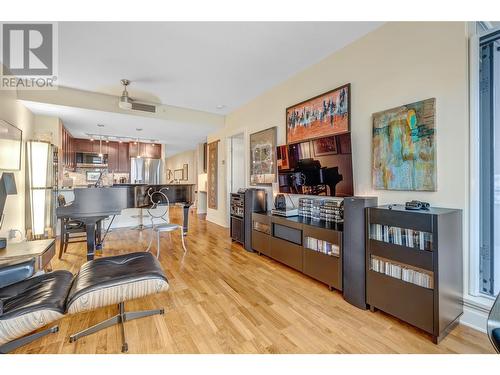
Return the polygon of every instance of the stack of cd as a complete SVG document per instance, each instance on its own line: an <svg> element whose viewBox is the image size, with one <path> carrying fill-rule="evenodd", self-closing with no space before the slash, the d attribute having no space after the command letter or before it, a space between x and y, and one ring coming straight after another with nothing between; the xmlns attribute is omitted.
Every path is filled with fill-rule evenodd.
<svg viewBox="0 0 500 375"><path fill-rule="evenodd" d="M299 200L298 215L303 217L312 218L312 214L313 208L314 199L312 198L300 198Z"/></svg>
<svg viewBox="0 0 500 375"><path fill-rule="evenodd" d="M320 209L320 219L330 222L343 222L343 200L325 200L322 205Z"/></svg>

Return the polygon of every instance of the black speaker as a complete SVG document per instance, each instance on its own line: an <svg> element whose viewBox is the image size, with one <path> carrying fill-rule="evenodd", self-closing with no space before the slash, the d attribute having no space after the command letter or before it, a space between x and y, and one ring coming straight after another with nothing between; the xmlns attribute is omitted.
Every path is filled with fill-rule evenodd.
<svg viewBox="0 0 500 375"><path fill-rule="evenodd" d="M362 309L367 309L366 298L366 227L365 208L370 207L377 206L378 202L377 197L350 197L344 199L344 221L343 244L343 295L345 300L353 305Z"/></svg>

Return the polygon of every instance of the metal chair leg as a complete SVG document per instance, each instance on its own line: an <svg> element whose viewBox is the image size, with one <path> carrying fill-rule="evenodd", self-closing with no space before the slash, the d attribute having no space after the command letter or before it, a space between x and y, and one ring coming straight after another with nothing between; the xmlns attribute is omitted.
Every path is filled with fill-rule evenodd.
<svg viewBox="0 0 500 375"><path fill-rule="evenodd" d="M94 325L84 330L70 336L70 343L74 342L83 337L87 336L114 325L120 323L120 315L116 315L112 317Z"/></svg>
<svg viewBox="0 0 500 375"><path fill-rule="evenodd" d="M183 227L180 227L181 235L182 248L183 247L185 254L187 251L185 244L184 233Z"/></svg>
<svg viewBox="0 0 500 375"><path fill-rule="evenodd" d="M157 259L159 259L160 253L160 231L157 231Z"/></svg>
<svg viewBox="0 0 500 375"><path fill-rule="evenodd" d="M12 351L33 341L52 333L58 333L59 329L58 325L53 327L49 328L42 331L13 340L0 346L0 354L6 354Z"/></svg>
<svg viewBox="0 0 500 375"><path fill-rule="evenodd" d="M120 324L120 328L122 335L122 352L128 352L128 344L126 338L125 326L124 323L131 320L137 319L154 315L164 315L164 309L160 309L141 311L129 312L125 312L125 306L123 301L118 306L119 312L118 314L93 326L86 329L70 336L70 342L74 342L80 338L92 334L116 324Z"/></svg>

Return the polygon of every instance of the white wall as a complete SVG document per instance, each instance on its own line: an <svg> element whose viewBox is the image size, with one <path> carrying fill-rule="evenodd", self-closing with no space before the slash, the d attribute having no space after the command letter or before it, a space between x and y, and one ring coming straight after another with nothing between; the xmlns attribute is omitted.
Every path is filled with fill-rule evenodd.
<svg viewBox="0 0 500 375"><path fill-rule="evenodd" d="M34 115L25 107L17 101L17 95L15 91L0 90L0 118L12 124L22 130L23 141L21 170L14 173L17 189L17 195L9 196L8 195L4 212L5 214L5 220L0 231L0 236L7 237L10 229L19 229L24 235L25 229L25 150L26 141L32 138L34 122ZM0 170L0 174L4 171Z"/></svg>
<svg viewBox="0 0 500 375"><path fill-rule="evenodd" d="M274 126L278 128L278 144L285 144L285 111L287 107L347 83L351 83L351 120L354 184L355 195L377 195L380 204L401 203L413 199L428 201L434 206L463 209L464 277L464 289L467 306L473 306L468 294L469 260L469 131L468 90L468 25L464 22L390 22L266 92L227 116L224 129L207 137L209 142L219 139L219 209L208 209L207 219L223 226L228 226L226 168L225 163L227 138L242 131L245 135L246 155L245 165L249 162L249 134ZM372 147L372 113L432 97L436 97L437 177L437 192L406 192L373 190L371 179ZM466 312L462 321L479 329L484 329L484 311L475 315L466 305ZM246 169L246 182L250 180Z"/></svg>

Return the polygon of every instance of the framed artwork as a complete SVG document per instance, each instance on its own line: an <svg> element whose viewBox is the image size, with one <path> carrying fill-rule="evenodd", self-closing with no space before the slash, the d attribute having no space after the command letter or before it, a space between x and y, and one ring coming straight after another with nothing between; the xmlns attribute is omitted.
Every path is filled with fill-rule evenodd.
<svg viewBox="0 0 500 375"><path fill-rule="evenodd" d="M372 175L373 185L375 189L413 191L436 191L436 149L435 126L435 97L373 114L373 156Z"/></svg>
<svg viewBox="0 0 500 375"><path fill-rule="evenodd" d="M250 135L250 185L267 184L271 184L276 181L276 152L275 154L276 145L277 131L276 127L273 127Z"/></svg>
<svg viewBox="0 0 500 375"><path fill-rule="evenodd" d="M219 140L213 142L208 144L208 182L207 180L208 190L207 194L208 196L208 207L212 209L218 209L218 199L217 195L218 189L218 146Z"/></svg>
<svg viewBox="0 0 500 375"><path fill-rule="evenodd" d="M337 148L337 137L333 136L329 137L317 139L312 141L313 145L314 155L316 156L320 156L333 155L338 153Z"/></svg>
<svg viewBox="0 0 500 375"><path fill-rule="evenodd" d="M20 170L21 168L22 133L22 131L13 125L6 121L0 119L0 170Z"/></svg>
<svg viewBox="0 0 500 375"><path fill-rule="evenodd" d="M288 144L300 142L312 139L320 138L350 131L350 83L342 86L330 91L287 108L286 111L286 138Z"/></svg>

